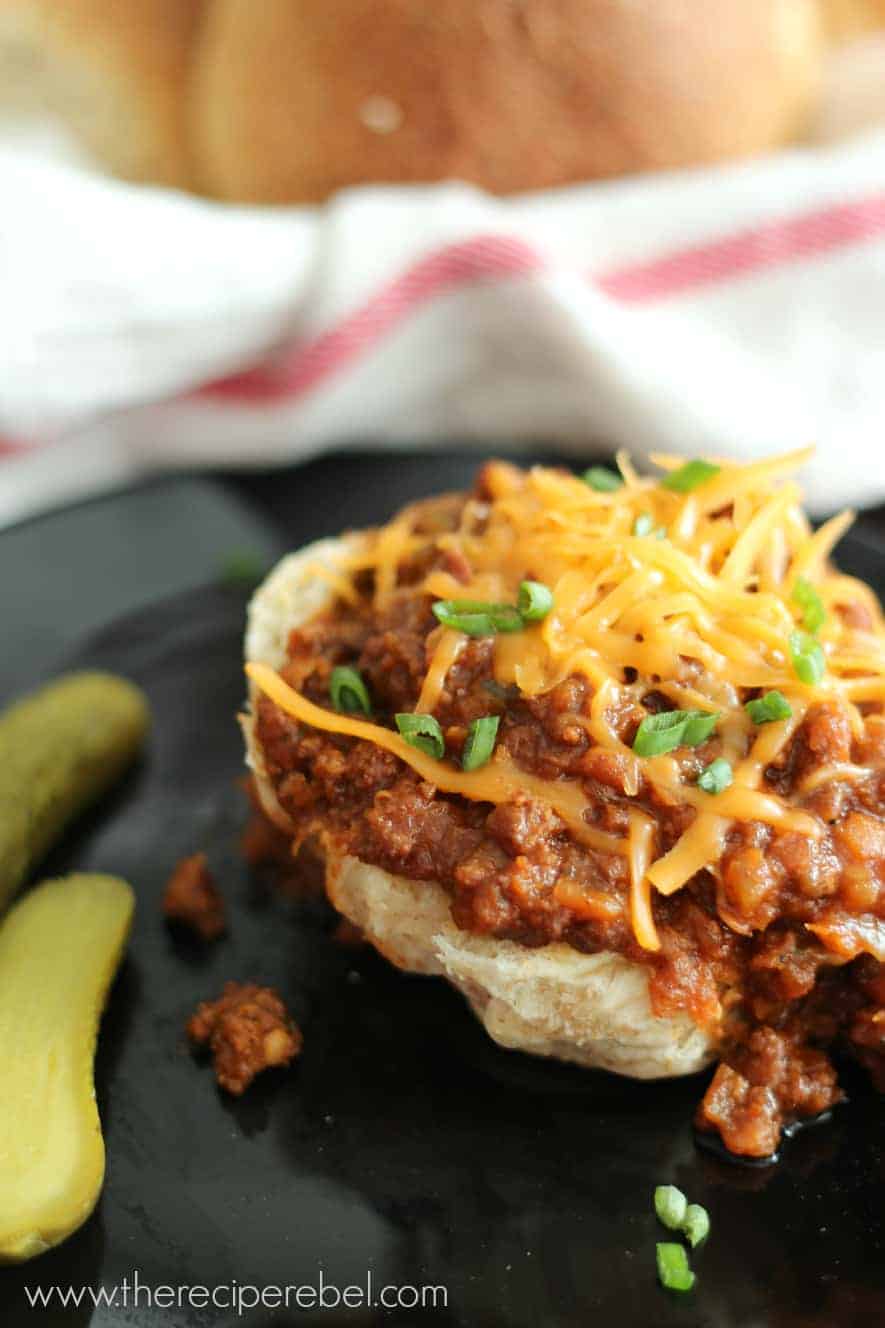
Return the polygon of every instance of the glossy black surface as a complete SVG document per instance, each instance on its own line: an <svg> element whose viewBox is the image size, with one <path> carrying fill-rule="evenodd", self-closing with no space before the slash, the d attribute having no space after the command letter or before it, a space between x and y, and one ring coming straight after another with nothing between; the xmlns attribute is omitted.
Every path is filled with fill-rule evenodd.
<svg viewBox="0 0 885 1328"><path fill-rule="evenodd" d="M101 1033L96 1078L108 1149L108 1180L98 1212L68 1244L24 1268L0 1269L0 1324L236 1324L234 1312L159 1308L28 1310L23 1287L103 1285L109 1292L136 1269L143 1284L249 1284L351 1283L431 1284L447 1288L448 1306L435 1309L251 1310L242 1323L452 1325L464 1328L584 1328L588 1325L709 1325L713 1328L824 1328L885 1323L884 1161L881 1102L848 1070L852 1103L787 1144L779 1167L740 1169L697 1150L689 1121L704 1080L644 1085L537 1061L492 1047L456 994L437 981L403 977L370 952L343 950L329 939L334 920L323 904L283 899L248 874L236 848L245 813L240 789L241 745L234 718L243 694L239 652L246 595L210 587L186 594L113 623L63 661L114 668L140 682L149 693L156 722L147 760L115 797L57 852L48 870L101 869L125 874L137 888L139 909L130 955L116 984ZM208 1067L190 1059L182 1026L198 1000L216 993L227 978L247 978L278 985L305 1030L305 1054L289 1074L268 1074L239 1102L218 1093ZM471 466L463 459L427 458L421 462L331 463L275 480L276 501L265 512L291 545L340 525L379 518L409 495L463 482ZM204 847L230 904L230 936L205 952L170 935L159 918L159 894L176 860ZM693 1257L698 1288L682 1299L660 1290L655 1279L655 1241L667 1237L653 1217L651 1191L660 1182L674 1182L712 1214L712 1236ZM845 547L842 563L885 587L885 559L857 539ZM258 480L244 497L259 506Z"/></svg>

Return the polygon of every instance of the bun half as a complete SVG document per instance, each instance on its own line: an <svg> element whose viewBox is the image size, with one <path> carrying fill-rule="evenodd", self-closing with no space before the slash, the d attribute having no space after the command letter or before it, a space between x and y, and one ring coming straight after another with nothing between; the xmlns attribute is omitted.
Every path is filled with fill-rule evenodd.
<svg viewBox="0 0 885 1328"><path fill-rule="evenodd" d="M715 1040L686 1015L659 1019L652 1011L645 968L614 953L583 954L559 942L536 948L462 931L452 921L447 893L438 883L407 880L342 853L331 840L325 844L327 893L334 906L362 931L379 952L403 971L446 977L465 997L493 1040L503 1046L647 1080L693 1073L705 1067L715 1056ZM359 545L360 535L318 542L283 560L256 593L250 605L246 641L246 659L279 668L285 660L288 634L329 604L334 591L319 569L331 572ZM264 809L279 827L292 830L287 816L278 802L256 738L252 710L256 699L253 691L243 724L248 759Z"/></svg>

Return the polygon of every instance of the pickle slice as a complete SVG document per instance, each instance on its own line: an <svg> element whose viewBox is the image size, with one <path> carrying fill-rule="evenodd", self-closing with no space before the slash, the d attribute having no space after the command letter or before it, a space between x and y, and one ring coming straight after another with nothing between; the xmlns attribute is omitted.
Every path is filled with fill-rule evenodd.
<svg viewBox="0 0 885 1328"><path fill-rule="evenodd" d="M134 895L128 883L109 875L75 875L42 883L24 896L0 926L0 1046L4 1060L0 1107L0 1262L24 1262L62 1241L85 1222L97 1202L104 1179L105 1153L93 1082L93 1064L98 1026L107 992L124 951L134 912Z"/></svg>
<svg viewBox="0 0 885 1328"><path fill-rule="evenodd" d="M134 759L143 744L148 725L148 707L142 692L124 679L98 672L68 675L25 698L0 716L0 912L9 903L16 891L67 826L114 783Z"/></svg>

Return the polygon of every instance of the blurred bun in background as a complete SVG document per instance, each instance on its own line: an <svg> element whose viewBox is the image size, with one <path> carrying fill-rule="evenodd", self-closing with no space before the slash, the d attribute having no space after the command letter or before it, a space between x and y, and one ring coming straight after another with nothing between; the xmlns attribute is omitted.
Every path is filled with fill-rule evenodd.
<svg viewBox="0 0 885 1328"><path fill-rule="evenodd" d="M874 126L885 125L885 30L846 42L834 52L827 64L821 104L814 128L814 139L821 143L835 142L849 138Z"/></svg>
<svg viewBox="0 0 885 1328"><path fill-rule="evenodd" d="M11 112L46 113L60 118L101 166L125 179L186 187L194 183L187 113L189 69L194 52L199 20L209 0L0 0L0 106Z"/></svg>
<svg viewBox="0 0 885 1328"><path fill-rule="evenodd" d="M821 32L816 0L494 0L216 0L210 5L194 69L192 123L202 185L222 198L261 201L318 200L348 183L425 182L455 176L500 194L752 154L790 140L804 128L818 88L821 65Z"/></svg>
<svg viewBox="0 0 885 1328"><path fill-rule="evenodd" d="M825 23L828 37L835 46L826 63L820 106L812 130L815 140L824 143L845 139L874 125L885 124L885 0L823 0Z"/></svg>
<svg viewBox="0 0 885 1328"><path fill-rule="evenodd" d="M842 37L885 21L885 0L0 0L0 104L43 109L64 120L98 163L126 179L177 185L226 200L281 203L319 201L340 187L362 183L428 182L455 176L501 194L637 172L745 157L806 137L819 119L827 35Z"/></svg>
<svg viewBox="0 0 885 1328"><path fill-rule="evenodd" d="M836 40L843 40L885 26L885 0L822 0L826 27L829 37Z"/></svg>

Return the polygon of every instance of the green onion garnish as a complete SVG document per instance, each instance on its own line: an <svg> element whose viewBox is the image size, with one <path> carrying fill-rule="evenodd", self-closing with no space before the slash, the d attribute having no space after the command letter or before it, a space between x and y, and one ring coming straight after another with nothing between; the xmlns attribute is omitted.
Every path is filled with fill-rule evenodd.
<svg viewBox="0 0 885 1328"><path fill-rule="evenodd" d="M494 749L499 723L499 716L486 716L474 720L470 725L462 754L462 768L466 771L473 771L488 762Z"/></svg>
<svg viewBox="0 0 885 1328"><path fill-rule="evenodd" d="M779 690L771 690L760 697L747 702L745 708L753 723L759 725L770 722L785 720L792 716L792 709L786 697Z"/></svg>
<svg viewBox="0 0 885 1328"><path fill-rule="evenodd" d="M518 611L523 619L530 622L543 620L550 611L553 605L553 595L550 589L542 583L527 580L520 583L517 605Z"/></svg>
<svg viewBox="0 0 885 1328"><path fill-rule="evenodd" d="M659 1219L668 1229L681 1231L688 1205L685 1195L676 1187L672 1185L663 1185L655 1187L654 1196L654 1208Z"/></svg>
<svg viewBox="0 0 885 1328"><path fill-rule="evenodd" d="M432 610L438 621L445 626L475 637L493 635L499 632L515 632L523 628L523 620L516 606L467 600L441 600L432 605Z"/></svg>
<svg viewBox="0 0 885 1328"><path fill-rule="evenodd" d="M636 517L632 532L634 536L643 537L650 535L654 528L654 522L650 513L641 513Z"/></svg>
<svg viewBox="0 0 885 1328"><path fill-rule="evenodd" d="M825 671L825 656L820 644L812 635L796 629L789 636L789 646L792 664L797 677L803 682L809 685L815 685L821 681Z"/></svg>
<svg viewBox="0 0 885 1328"><path fill-rule="evenodd" d="M621 476L610 469L600 466L592 466L584 472L582 477L585 483L595 490L601 492L613 492L621 488L624 482Z"/></svg>
<svg viewBox="0 0 885 1328"><path fill-rule="evenodd" d="M710 1220L706 1209L697 1204L691 1204L686 1208L682 1229L690 1245L694 1248L708 1236L710 1228Z"/></svg>
<svg viewBox="0 0 885 1328"><path fill-rule="evenodd" d="M792 593L792 598L803 611L803 625L806 631L811 634L817 634L826 619L826 611L822 601L817 591L810 581L803 577L797 577Z"/></svg>
<svg viewBox="0 0 885 1328"><path fill-rule="evenodd" d="M733 773L731 765L725 758L720 757L713 760L700 774L697 781L698 787L708 794L715 795L720 794L733 783Z"/></svg>
<svg viewBox="0 0 885 1328"><path fill-rule="evenodd" d="M676 1243L658 1243L656 1247L657 1267L660 1282L666 1289L683 1292L691 1290L695 1281L695 1277L689 1266L688 1259L684 1246Z"/></svg>
<svg viewBox="0 0 885 1328"><path fill-rule="evenodd" d="M678 493L688 493L711 479L720 472L720 467L700 459L695 459L686 463L677 469L667 474L661 481L661 487Z"/></svg>
<svg viewBox="0 0 885 1328"><path fill-rule="evenodd" d="M395 721L399 732L406 742L410 745L436 759L441 759L445 753L445 743L441 728L437 720L431 715L407 712L395 714Z"/></svg>
<svg viewBox="0 0 885 1328"><path fill-rule="evenodd" d="M719 718L719 712L709 712L701 710L690 710L683 713L689 717L683 736L682 746L695 747L704 742L714 730Z"/></svg>
<svg viewBox="0 0 885 1328"><path fill-rule="evenodd" d="M257 584L267 572L267 563L261 556L247 549L232 550L220 567L220 579L223 585L231 589L248 588Z"/></svg>
<svg viewBox="0 0 885 1328"><path fill-rule="evenodd" d="M367 716L371 714L371 702L368 690L359 672L351 667L339 666L332 670L329 689L334 710L343 713L355 713L360 711Z"/></svg>
<svg viewBox="0 0 885 1328"><path fill-rule="evenodd" d="M713 732L719 717L719 712L708 712L700 710L676 710L646 716L640 724L633 742L633 749L636 754L647 757L664 754L682 746L694 747L700 744Z"/></svg>

